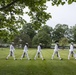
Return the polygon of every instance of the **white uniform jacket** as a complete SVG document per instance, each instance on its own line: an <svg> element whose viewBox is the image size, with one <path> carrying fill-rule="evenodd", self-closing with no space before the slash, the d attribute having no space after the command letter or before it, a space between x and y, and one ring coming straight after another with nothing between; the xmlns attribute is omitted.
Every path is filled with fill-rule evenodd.
<svg viewBox="0 0 76 75"><path fill-rule="evenodd" d="M74 49L73 45L70 45L70 50L68 51L74 51Z"/></svg>
<svg viewBox="0 0 76 75"><path fill-rule="evenodd" d="M15 49L13 45L10 45L10 51L12 51L12 53Z"/></svg>
<svg viewBox="0 0 76 75"><path fill-rule="evenodd" d="M28 50L28 48L25 44L24 48L24 52L27 52Z"/></svg>
<svg viewBox="0 0 76 75"><path fill-rule="evenodd" d="M55 44L54 51L58 51L59 49L57 44Z"/></svg>
<svg viewBox="0 0 76 75"><path fill-rule="evenodd" d="M38 49L37 52L41 52L41 46L39 44L37 48Z"/></svg>

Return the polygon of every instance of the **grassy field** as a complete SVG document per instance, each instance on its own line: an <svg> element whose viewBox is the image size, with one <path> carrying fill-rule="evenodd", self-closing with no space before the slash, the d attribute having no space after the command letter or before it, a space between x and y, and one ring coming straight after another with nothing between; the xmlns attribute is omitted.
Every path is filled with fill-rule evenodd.
<svg viewBox="0 0 76 75"><path fill-rule="evenodd" d="M68 50L60 50L59 52L61 56L63 59L64 60L59 60L55 55L55 59L53 60L51 60L51 55L52 57L53 50L49 49L43 49L42 53L44 57L46 60L42 60L39 58L36 60L34 60L34 57L36 53L36 49L29 49L28 53L30 57L32 60L28 60L25 58L22 59L24 60L20 60L20 58L23 52L21 49L16 49L15 54L15 55L17 59L18 60L13 60L13 58L11 57L7 60L4 59L7 57L7 56L9 52L9 49L0 49L0 75L76 75L76 61L75 59L71 57L71 59L69 60L67 60L68 54Z"/></svg>

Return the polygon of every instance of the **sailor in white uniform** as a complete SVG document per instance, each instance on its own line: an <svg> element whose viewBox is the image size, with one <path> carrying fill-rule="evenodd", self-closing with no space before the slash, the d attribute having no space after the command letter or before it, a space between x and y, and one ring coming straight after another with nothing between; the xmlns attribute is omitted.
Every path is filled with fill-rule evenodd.
<svg viewBox="0 0 76 75"><path fill-rule="evenodd" d="M15 49L13 45L15 43L12 42L10 46L10 50L9 55L5 58L8 59L11 55L14 59L15 61L15 57L14 53Z"/></svg>
<svg viewBox="0 0 76 75"><path fill-rule="evenodd" d="M27 42L24 47L23 53L20 59L23 60L21 59L25 57L26 54L27 59L30 60L29 56L28 55L28 46L27 48L28 44Z"/></svg>
<svg viewBox="0 0 76 75"><path fill-rule="evenodd" d="M54 51L51 59L53 59L55 54L57 54L57 57L61 60L60 54L59 54L58 50L59 50L58 46L58 42L56 42L54 49Z"/></svg>
<svg viewBox="0 0 76 75"><path fill-rule="evenodd" d="M68 59L69 61L71 54L73 58L73 55L76 60L76 58L74 50L74 47L73 42L71 42L69 52Z"/></svg>
<svg viewBox="0 0 76 75"><path fill-rule="evenodd" d="M40 43L37 48L37 52L34 59L35 61L37 57L40 57L43 61L44 59L41 52L41 43Z"/></svg>

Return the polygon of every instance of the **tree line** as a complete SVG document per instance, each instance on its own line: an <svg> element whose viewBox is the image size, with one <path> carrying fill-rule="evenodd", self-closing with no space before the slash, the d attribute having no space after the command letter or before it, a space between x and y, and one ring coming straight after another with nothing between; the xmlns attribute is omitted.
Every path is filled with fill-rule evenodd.
<svg viewBox="0 0 76 75"><path fill-rule="evenodd" d="M49 1L52 6L57 5L55 6L63 5L67 3L69 4L67 5L74 3L72 2L76 2L76 0L0 0L0 39L3 39L1 38L5 39L9 37L10 35L12 40L14 36L12 35L18 33L18 31L17 33L18 29L22 27L22 25L26 23L26 19L25 21L22 17L25 13L26 14L30 17L30 22L31 22L34 29L37 30L43 25L47 23L45 22L50 19L51 17L52 19L52 17L51 13L46 12L46 11L48 7L46 5L47 1L48 3ZM28 12L26 8L28 8L29 11ZM26 11L23 10L25 9ZM8 34L9 33L11 34ZM10 41L10 38L9 39Z"/></svg>
<svg viewBox="0 0 76 75"><path fill-rule="evenodd" d="M67 3L69 4L67 5L74 3L72 2L76 2L76 0L0 0L0 43L8 43L12 41L13 41L17 44L22 44L22 46L27 42L28 42L30 47L32 47L32 45L37 44L40 42L44 44L43 45L46 47L51 45L50 44L56 40L60 41L62 37L62 41L67 40L70 42L71 41L76 42L75 36L76 36L75 30L76 28L75 26L69 28L68 25L64 24L63 25L61 24L57 24L55 28L49 27L45 25L47 20L48 20L53 17L52 16L51 13L47 13L46 11L48 7L46 5L47 1L48 3L49 1L52 6L57 5L55 6L63 5ZM28 23L21 17L25 14L27 14L30 18L30 23ZM28 12L26 9L27 7L29 10ZM24 9L27 11L22 10ZM23 40L25 40L25 42L24 42ZM44 25L46 26L43 26Z"/></svg>
<svg viewBox="0 0 76 75"><path fill-rule="evenodd" d="M15 45L18 45L16 46L20 47L20 44L22 48L25 44L26 43L30 44L29 45L29 47L35 47L40 43L42 43L43 47L50 47L52 43L55 43L53 42L58 41L61 46L64 46L71 42L72 42L76 43L76 25L69 27L67 26L69 25L63 24L58 24L53 28L47 25L42 26L37 30L36 30L32 27L31 23L28 23L24 24L22 28L18 30L18 33L13 35L12 39L10 36L8 38L4 38L3 40L3 37L0 41L0 42L5 43L11 43L9 42L14 41Z"/></svg>

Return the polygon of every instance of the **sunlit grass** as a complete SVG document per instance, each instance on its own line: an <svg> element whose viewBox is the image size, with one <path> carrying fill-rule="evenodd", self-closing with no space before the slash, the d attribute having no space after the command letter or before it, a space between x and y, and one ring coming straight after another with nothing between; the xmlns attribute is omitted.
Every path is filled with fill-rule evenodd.
<svg viewBox="0 0 76 75"><path fill-rule="evenodd" d="M7 49L0 49L0 75L76 75L76 61L75 59L71 57L71 59L69 60L67 60L68 56L68 52L70 51L66 50L60 50L59 52L61 56L63 59L64 60L59 60L55 55L54 60L51 60L51 55L52 57L53 50L49 49L43 49L42 51L43 57L47 60L43 60L43 61L39 58L36 59L38 60L34 60L34 57L36 53L36 49L29 49L28 53L30 58L31 58L31 60L27 60L26 56L25 58L22 59L24 60L20 60L20 58L23 52L23 49L16 49L15 54L15 55L17 59L18 60L14 60L11 56L8 60L5 60L5 59L7 56L9 52L9 51L8 47Z"/></svg>

